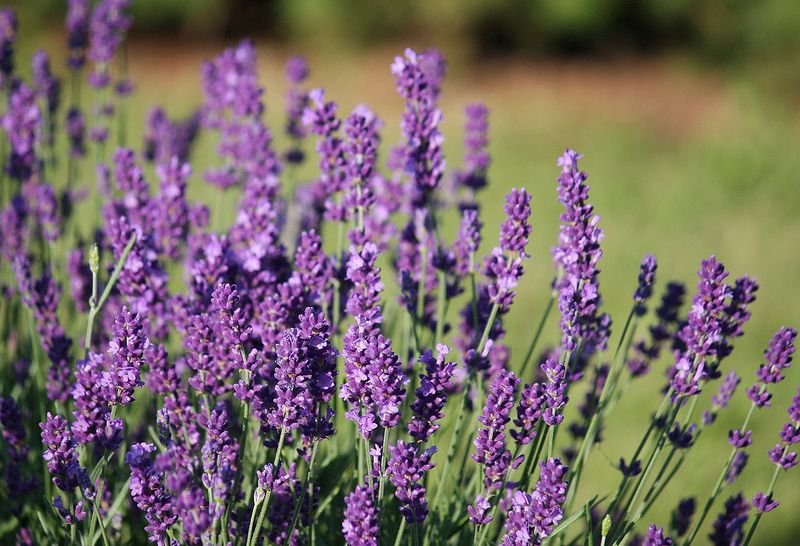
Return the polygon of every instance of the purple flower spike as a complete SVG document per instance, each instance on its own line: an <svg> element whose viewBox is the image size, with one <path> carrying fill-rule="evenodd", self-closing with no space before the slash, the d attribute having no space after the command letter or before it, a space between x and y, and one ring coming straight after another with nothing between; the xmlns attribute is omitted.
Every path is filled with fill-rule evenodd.
<svg viewBox="0 0 800 546"><path fill-rule="evenodd" d="M403 134L406 139L405 152L405 171L411 176L414 186L412 204L416 207L424 206L428 196L439 184L445 170L446 165L442 150L443 136L438 127L443 117L436 104L439 78L431 71L425 69L426 63L430 61L429 53L419 54L407 48L403 56L397 56L390 70L395 77L398 92L405 100L406 106L401 124Z"/></svg>
<svg viewBox="0 0 800 546"><path fill-rule="evenodd" d="M95 70L90 76L90 84L96 88L103 88L109 86L110 78L108 74L108 66L115 55L132 23L132 19L125 14L131 0L102 0L92 11L89 27L89 44L88 57L95 65Z"/></svg>
<svg viewBox="0 0 800 546"><path fill-rule="evenodd" d="M82 68L85 62L86 49L89 43L89 24L90 4L89 0L69 0L67 13L65 23L66 30L68 35L68 47L69 51L68 60L68 65L70 69L75 70Z"/></svg>
<svg viewBox="0 0 800 546"><path fill-rule="evenodd" d="M525 189L518 189L514 188L506 197L504 208L506 219L500 227L500 247L504 252L520 254L524 254L532 230L529 220L531 213L530 201L531 197Z"/></svg>
<svg viewBox="0 0 800 546"><path fill-rule="evenodd" d="M506 532L501 542L501 546L527 546L531 544L540 544L544 538L550 535L563 517L562 505L566 498L566 490L567 484L564 480L567 469L558 458L552 458L540 463L540 478L533 493L529 494L522 491L517 491L512 498L512 504L505 524Z"/></svg>
<svg viewBox="0 0 800 546"><path fill-rule="evenodd" d="M48 412L46 421L40 424L42 442L44 446L43 458L47 464L48 471L52 475L53 483L62 491L71 492L77 487L83 487L91 495L94 489L89 479L86 469L80 466L78 458L77 445L70 431L68 421L59 415L54 416Z"/></svg>
<svg viewBox="0 0 800 546"><path fill-rule="evenodd" d="M791 328L783 327L773 335L764 354L766 364L761 364L757 372L757 382L745 391L749 399L758 407L767 407L771 405L772 394L767 391L768 385L778 383L784 379L783 371L790 367L795 350L795 342L797 335L797 331Z"/></svg>
<svg viewBox="0 0 800 546"><path fill-rule="evenodd" d="M664 535L663 529L654 525L650 525L644 541L643 546L672 546L673 542L671 538Z"/></svg>
<svg viewBox="0 0 800 546"><path fill-rule="evenodd" d="M353 284L353 288L348 298L346 306L347 312L358 318L363 327L370 329L378 328L383 320L382 311L380 303L384 286L380 274L380 270L376 264L379 253L377 247L372 243L366 243L361 250L352 247L350 256L347 262L346 276Z"/></svg>
<svg viewBox="0 0 800 546"><path fill-rule="evenodd" d="M543 363L541 367L546 377L548 382L545 387L546 408L543 409L543 419L546 424L550 426L556 426L562 422L564 417L561 411L568 401L566 394L567 383L566 382L566 368L555 359L549 358Z"/></svg>
<svg viewBox="0 0 800 546"><path fill-rule="evenodd" d="M140 443L132 445L125 457L125 463L129 466L131 474L130 483L131 495L136 505L144 514L147 521L146 530L151 541L155 543L160 543L164 541L167 531L178 519L172 505L173 499L163 484L163 473L153 466L152 454L156 449L154 445L147 443Z"/></svg>
<svg viewBox="0 0 800 546"><path fill-rule="evenodd" d="M676 536L679 538L684 536L689 531L696 508L696 501L694 497L690 497L681 500L673 511L671 517L671 527L675 530Z"/></svg>
<svg viewBox="0 0 800 546"><path fill-rule="evenodd" d="M456 180L458 184L465 187L474 192L487 185L487 173L490 163L490 156L488 150L488 109L483 103L468 104L465 110L466 118L464 137L464 146L465 150L464 161L464 170L456 174Z"/></svg>
<svg viewBox="0 0 800 546"><path fill-rule="evenodd" d="M38 168L36 153L36 146L41 140L42 114L37 104L35 91L22 82L18 82L9 90L8 106L0 121L10 144L10 156L7 161L7 171L10 176L20 181L27 181Z"/></svg>
<svg viewBox="0 0 800 546"><path fill-rule="evenodd" d="M50 59L46 51L42 50L38 50L33 54L32 67L33 84L36 92L43 100L51 117L54 117L59 107L61 88L60 81L53 74L51 70ZM53 145L53 127L52 124L47 135L49 145Z"/></svg>
<svg viewBox="0 0 800 546"><path fill-rule="evenodd" d="M330 341L330 326L322 313L317 313L309 306L300 318L299 326L285 331L277 346L277 361L274 373L275 377L275 407L268 420L272 426L290 430L300 428L309 435L324 437L330 433L326 417L318 417L320 404L328 404L335 390L336 362L337 353Z"/></svg>
<svg viewBox="0 0 800 546"><path fill-rule="evenodd" d="M548 398L547 393L547 387L540 382L524 386L517 409L517 418L513 421L518 430L512 430L511 435L519 444L526 445L530 443L536 436L535 426L543 417Z"/></svg>
<svg viewBox="0 0 800 546"><path fill-rule="evenodd" d="M657 266L657 262L655 256L647 255L641 262L638 286L634 294L634 301L636 305L635 312L639 317L646 313L646 304L652 294L652 287L654 283Z"/></svg>
<svg viewBox="0 0 800 546"><path fill-rule="evenodd" d="M379 512L373 499L374 493L367 483L362 483L351 493L345 497L344 519L342 523L342 530L347 546L378 546L379 536Z"/></svg>
<svg viewBox="0 0 800 546"><path fill-rule="evenodd" d="M677 362L670 383L673 390L680 396L698 395L705 380L713 376L715 372L711 359L717 355L717 349L722 338L723 316L730 288L723 282L728 275L721 263L713 256L702 261L696 293L686 326L677 334L685 346L685 352L676 352Z"/></svg>
<svg viewBox="0 0 800 546"><path fill-rule="evenodd" d="M726 483L731 484L740 476L748 461L748 456L746 452L742 450L738 450L734 456L729 469L725 478Z"/></svg>
<svg viewBox="0 0 800 546"><path fill-rule="evenodd" d="M481 241L481 233L482 224L479 219L479 215L477 209L465 209L462 214L458 235L453 245L453 252L456 258L455 271L459 276L463 277L471 273L475 272L475 255L479 248Z"/></svg>
<svg viewBox="0 0 800 546"><path fill-rule="evenodd" d="M425 365L426 373L420 375L420 385L416 391L416 399L411 406L414 415L408 426L409 433L417 442L425 443L430 437L440 426L437 422L444 416L443 411L447 401L447 394L453 387L452 379L457 365L453 362L445 362L450 349L446 345L440 344L436 347L437 353L435 359L431 350L429 350L419 357L419 362Z"/></svg>
<svg viewBox="0 0 800 546"><path fill-rule="evenodd" d="M715 422L718 412L727 407L736 389L741 381L741 379L735 371L731 371L726 375L721 384L718 392L711 398L712 408L708 411L704 412L703 417L703 424L709 425Z"/></svg>
<svg viewBox="0 0 800 546"><path fill-rule="evenodd" d="M8 8L0 9L0 84L5 85L7 80L12 74L14 70L14 47L17 36L17 19L16 14L13 9Z"/></svg>
<svg viewBox="0 0 800 546"><path fill-rule="evenodd" d="M495 378L489 388L489 392L482 412L478 419L483 426L479 431L474 441L476 452L472 456L473 460L484 467L484 487L490 490L495 490L499 488L511 464L511 453L506 447L505 429L509 421L519 380L512 372L501 370Z"/></svg>
<svg viewBox="0 0 800 546"><path fill-rule="evenodd" d="M559 308L561 312L562 347L569 351L575 350L580 339L588 354L606 348L610 327L610 320L607 315L599 315L601 301L597 266L602 254L600 244L604 232L598 227L599 217L593 214L593 206L588 203L589 187L586 183L587 174L578 168L578 160L583 156L568 148L557 161L562 170L558 180L559 201L564 205L565 212L560 215L561 222L559 243L553 250L553 255L561 275L556 287L559 292Z"/></svg>
<svg viewBox="0 0 800 546"><path fill-rule="evenodd" d="M422 523L426 518L428 511L425 495L426 491L422 483L425 473L433 468L431 458L438 448L432 447L422 451L415 444L408 444L400 440L394 445L389 447L390 457L387 468L387 473L392 484L397 488L395 494L400 504L400 512L408 523Z"/></svg>
<svg viewBox="0 0 800 546"><path fill-rule="evenodd" d="M285 69L285 73L290 86L286 96L286 133L293 141L292 147L285 153L287 162L295 164L303 163L304 155L301 145L302 139L307 135L302 122L303 112L308 102L308 93L299 86L308 78L309 68L304 58L295 56L288 60Z"/></svg>
<svg viewBox="0 0 800 546"><path fill-rule="evenodd" d="M357 423L360 433L368 438L376 426L393 427L398 424L400 417L400 407L405 395L405 385L408 379L403 372L401 363L397 355L391 351L391 340L359 324L353 324L344 337L343 353L345 364L346 380L341 389L340 396L352 406L346 414L348 419Z"/></svg>

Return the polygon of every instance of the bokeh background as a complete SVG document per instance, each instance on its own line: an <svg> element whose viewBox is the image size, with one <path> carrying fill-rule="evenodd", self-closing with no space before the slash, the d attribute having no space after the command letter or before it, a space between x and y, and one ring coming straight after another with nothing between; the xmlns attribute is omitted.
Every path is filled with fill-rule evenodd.
<svg viewBox="0 0 800 546"><path fill-rule="evenodd" d="M737 369L749 384L770 336L780 325L800 326L800 193L800 8L795 0L511 0L505 2L470 0L279 0L134 0L135 25L127 48L129 71L136 87L128 112L131 142L141 138L148 109L159 104L174 118L190 114L200 104L200 63L243 37L253 37L258 47L269 118L279 146L283 144L283 64L293 52L306 56L311 66L311 86L323 86L345 113L358 103L366 103L385 120L384 144L397 143L402 100L396 94L388 65L405 47L441 49L450 63L442 99L448 161L452 167L460 166L463 108L470 101L483 101L491 108L490 187L484 194L485 242L496 239L503 195L510 187L525 186L535 196L532 254L516 305L507 321L514 362L518 362L546 303L553 267L548 251L556 239L559 209L555 191L556 158L567 145L583 153L592 188L591 198L606 233L601 281L606 309L621 323L629 307L640 258L649 251L659 258L658 289L672 278L693 284L700 260L714 252L734 276L749 273L762 284L746 334L725 366ZM629 455L656 401L662 376L653 372L618 407L592 469L589 489L604 490L617 484L618 475L609 462ZM663 526L678 498L707 494L728 452L727 430L740 425L747 407L741 391L736 402L693 451L685 469L651 519ZM21 35L18 63L22 67L35 48L46 47L57 59L65 53L62 0L23 0L9 3L19 11ZM797 390L800 374L796 368L777 392L775 408L757 415L749 468L735 490L742 488L748 497L766 486L771 467L765 451L774 444L790 398ZM776 488L784 508L765 517L758 544L798 545L800 494L798 476L789 474ZM232 219L237 198L203 184L200 173L214 157L213 143L201 141L194 154L191 193L212 205L212 226L225 227ZM557 321L551 319L547 334L556 341Z"/></svg>

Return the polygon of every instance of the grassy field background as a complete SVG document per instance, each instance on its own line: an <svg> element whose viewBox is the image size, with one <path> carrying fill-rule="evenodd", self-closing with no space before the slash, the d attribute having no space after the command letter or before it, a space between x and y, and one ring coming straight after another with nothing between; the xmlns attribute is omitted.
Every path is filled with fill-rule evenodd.
<svg viewBox="0 0 800 546"><path fill-rule="evenodd" d="M742 388L751 383L769 337L780 325L800 326L800 223L797 175L800 170L798 103L774 95L745 72L714 69L679 56L593 60L527 60L512 58L471 63L456 45L410 40L359 50L300 46L311 64L311 86L325 86L327 96L338 101L343 115L358 103L366 103L385 120L384 144L398 142L401 107L389 69L392 58L406 47L441 45L452 62L442 96L448 165L460 166L462 110L469 101L484 101L490 108L492 164L489 189L483 193L484 251L492 247L502 215L502 196L512 187L525 186L534 197L532 257L506 325L516 366L545 305L553 269L550 250L556 239L560 206L555 193L556 157L568 146L582 152L591 187L591 198L605 231L601 281L605 307L615 318L617 336L629 307L641 257L650 251L659 258L657 298L667 279L687 281L692 292L700 260L713 253L728 267L732 278L746 273L756 276L761 286L750 323L724 368L735 369L745 378L732 406L694 449L684 470L650 519L664 526L668 521L668 511L681 497L707 494L728 452L727 429L739 426L747 409ZM160 104L173 116L187 115L200 103L199 70L201 61L214 55L227 44L159 39L134 39L129 45L130 73L137 89L129 104L130 142L139 145L148 108ZM665 360L620 403L600 449L610 461L629 455L657 402ZM756 415L750 465L732 493L742 487L747 497L766 487L771 468L766 451L774 445L790 397L796 392L800 377L797 365L775 394L775 407ZM279 148L283 146L283 64L293 49L286 45L257 40L269 120ZM797 476L789 475L778 484L777 497L785 506L764 518L758 544L795 545L799 526L793 515L800 503ZM236 194L224 194L202 183L202 171L216 160L212 142L202 139L194 153L191 195L211 205L213 228L225 228L235 215ZM616 485L619 474L597 455L585 487L602 492ZM61 35L46 32L26 36L19 50L22 65L36 46L63 52ZM549 321L547 339L557 341L557 320ZM92 186L91 168L83 169L84 182ZM311 177L314 169L304 168L298 178Z"/></svg>

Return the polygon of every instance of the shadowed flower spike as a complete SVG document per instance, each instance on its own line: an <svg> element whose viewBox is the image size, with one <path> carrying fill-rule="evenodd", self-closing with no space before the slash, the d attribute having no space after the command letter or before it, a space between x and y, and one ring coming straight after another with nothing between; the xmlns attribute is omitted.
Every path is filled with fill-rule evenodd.
<svg viewBox="0 0 800 546"><path fill-rule="evenodd" d="M634 294L634 301L636 305L635 311L636 315L641 316L645 314L647 309L646 304L652 294L652 287L655 280L655 275L657 267L657 262L655 256L647 255L641 262L639 278L639 284Z"/></svg>
<svg viewBox="0 0 800 546"><path fill-rule="evenodd" d="M709 539L714 546L728 546L741 544L744 536L743 528L748 519L750 507L749 503L745 500L741 493L727 499L723 511L718 517L714 523Z"/></svg>
<svg viewBox="0 0 800 546"><path fill-rule="evenodd" d="M342 524L342 531L347 546L378 546L379 534L379 512L373 499L374 492L366 482L357 486L354 491L345 497L344 518Z"/></svg>
<svg viewBox="0 0 800 546"><path fill-rule="evenodd" d="M649 371L651 362L656 361L660 356L663 347L666 342L672 339L675 330L678 326L678 312L682 306L685 294L685 289L683 284L674 281L668 283L656 312L659 321L649 327L650 340L646 342L643 338L634 344L635 355L629 359L627 365L632 377L641 377Z"/></svg>
<svg viewBox="0 0 800 546"><path fill-rule="evenodd" d="M677 538L683 537L691 527L692 519L696 509L696 501L694 497L690 497L681 500L673 511L671 517L671 527L675 532Z"/></svg>

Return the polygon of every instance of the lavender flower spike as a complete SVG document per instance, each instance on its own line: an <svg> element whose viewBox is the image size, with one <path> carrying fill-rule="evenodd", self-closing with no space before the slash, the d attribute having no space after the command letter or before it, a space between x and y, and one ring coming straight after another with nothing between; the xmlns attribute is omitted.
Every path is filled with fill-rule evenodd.
<svg viewBox="0 0 800 546"><path fill-rule="evenodd" d="M436 347L437 353L435 359L431 350L420 356L419 362L425 365L426 373L420 376L420 385L416 391L416 399L411 406L414 415L408 426L409 433L416 441L424 443L441 426L436 422L443 417L443 410L447 401L447 392L453 388L452 380L456 367L455 362L446 362L446 358L450 350L446 345L440 344Z"/></svg>
<svg viewBox="0 0 800 546"><path fill-rule="evenodd" d="M484 485L486 489L495 490L499 488L505 477L511 463L511 452L506 448L505 433L506 426L510 419L510 413L513 407L515 394L520 380L511 372L502 369L490 386L488 395L482 412L478 419L483 426L479 431L474 441L476 452L472 456L473 460L484 467Z"/></svg>
<svg viewBox="0 0 800 546"><path fill-rule="evenodd" d="M657 262L655 256L647 255L641 262L639 278L639 284L634 294L634 301L636 305L634 313L638 316L643 316L646 312L646 304L652 295L652 287L655 280L655 275L657 267Z"/></svg>
<svg viewBox="0 0 800 546"><path fill-rule="evenodd" d="M664 535L663 529L653 525L649 526L647 535L643 544L643 546L672 546L673 542L671 538Z"/></svg>
<svg viewBox="0 0 800 546"><path fill-rule="evenodd" d="M772 394L767 391L768 385L778 383L784 379L783 370L788 369L791 364L795 350L795 342L797 335L797 331L791 328L783 327L775 333L771 339L767 348L764 353L766 363L760 365L757 374L757 382L745 391L749 399L758 407L767 407L771 405Z"/></svg>
<svg viewBox="0 0 800 546"><path fill-rule="evenodd" d="M390 481L397 489L395 494L400 503L400 512L408 523L422 523L425 519L428 512L424 486L422 485L424 474L432 468L431 458L438 448L434 446L420 452L416 444L408 444L400 440L394 445L389 447L390 459L387 467L387 471Z"/></svg>
<svg viewBox="0 0 800 546"><path fill-rule="evenodd" d="M125 462L130 468L131 475L130 482L131 495L138 508L144 513L147 523L145 529L148 533L150 540L155 543L161 543L166 536L167 530L177 521L177 517L172 506L172 497L166 490L163 483L163 474L154 467L151 454L156 450L154 445L147 443L139 443L132 445L125 457Z"/></svg>
<svg viewBox="0 0 800 546"><path fill-rule="evenodd" d="M351 493L345 497L344 519L342 523L342 530L346 544L350 546L378 546L379 536L379 512L373 499L375 494L367 483L362 483Z"/></svg>
<svg viewBox="0 0 800 546"><path fill-rule="evenodd" d="M564 480L567 469L558 458L551 458L540 463L540 478L533 493L529 494L522 491L517 491L512 498L512 505L505 524L506 532L501 542L501 546L528 546L532 544L540 544L544 538L550 535L563 517L562 505L565 501L567 484Z"/></svg>

